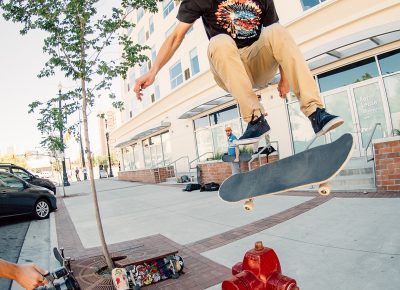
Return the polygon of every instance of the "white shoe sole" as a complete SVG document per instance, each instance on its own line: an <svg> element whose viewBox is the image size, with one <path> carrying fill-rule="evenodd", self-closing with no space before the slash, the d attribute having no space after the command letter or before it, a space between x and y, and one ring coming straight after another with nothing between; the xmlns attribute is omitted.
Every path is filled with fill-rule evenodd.
<svg viewBox="0 0 400 290"><path fill-rule="evenodd" d="M338 117L333 119L324 126L316 135L319 136L325 135L325 134L334 129L335 129L340 126L344 123L344 120L340 117Z"/></svg>
<svg viewBox="0 0 400 290"><path fill-rule="evenodd" d="M260 141L264 136L269 134L270 132L270 130L266 132L265 133L258 137L245 139L240 140L238 139L233 141L232 143L235 145L247 145L256 143Z"/></svg>

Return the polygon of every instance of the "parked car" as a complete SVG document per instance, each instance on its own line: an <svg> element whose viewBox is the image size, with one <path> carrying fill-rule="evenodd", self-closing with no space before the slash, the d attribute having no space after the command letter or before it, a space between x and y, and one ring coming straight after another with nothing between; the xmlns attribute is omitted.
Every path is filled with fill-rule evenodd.
<svg viewBox="0 0 400 290"><path fill-rule="evenodd" d="M53 182L47 179L38 177L31 173L27 170L21 167L14 164L8 163L0 163L0 172L8 172L17 176L21 178L27 182L31 184L39 186L44 187L50 190L54 193L54 196L56 193L56 187Z"/></svg>
<svg viewBox="0 0 400 290"><path fill-rule="evenodd" d="M44 219L49 217L50 212L57 209L57 201L52 191L43 187L33 185L14 175L6 172L0 172L0 217L6 217L31 214L38 219Z"/></svg>

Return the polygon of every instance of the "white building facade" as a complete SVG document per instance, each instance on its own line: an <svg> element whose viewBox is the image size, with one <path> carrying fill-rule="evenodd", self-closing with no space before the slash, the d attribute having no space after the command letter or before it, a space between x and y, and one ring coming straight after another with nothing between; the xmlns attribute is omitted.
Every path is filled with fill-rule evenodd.
<svg viewBox="0 0 400 290"><path fill-rule="evenodd" d="M144 91L143 101L139 102L133 92L134 81L149 70L162 43L177 23L178 2L166 0L159 3L159 13L149 14L140 9L131 14L136 28L127 32L137 43L148 45L151 49L147 52L150 61L129 70L127 80L123 82L123 99L126 108L121 114L122 125L113 131L111 138L115 139L116 149L121 151L121 171L130 171L176 165L179 171L186 172L190 166L215 154L226 152L227 146L224 128L229 125L237 136L241 135L245 127L234 99L216 85L209 67L207 55L208 40L201 21L196 21L193 27L187 34L181 46L173 57L159 73L154 85ZM290 32L304 54L321 92L321 96L328 110L343 117L347 123L318 141L315 145L333 141L345 132L352 132L356 141L355 157L364 157L368 141L376 124L380 122L381 126L374 134L374 138L391 136L400 126L400 0L282 0L274 2L281 22ZM281 99L273 81L257 91L268 114L267 119L272 129L270 138L279 149L280 159L302 151L314 135L309 121L300 111L297 99L293 96L288 96L287 100Z"/></svg>

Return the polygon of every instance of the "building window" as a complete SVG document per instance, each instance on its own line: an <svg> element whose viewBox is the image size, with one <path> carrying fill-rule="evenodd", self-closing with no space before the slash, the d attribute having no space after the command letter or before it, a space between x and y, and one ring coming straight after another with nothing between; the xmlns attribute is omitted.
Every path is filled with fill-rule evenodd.
<svg viewBox="0 0 400 290"><path fill-rule="evenodd" d="M373 78L378 76L379 74L378 68L374 58L369 58L334 70L317 76L321 92L323 92L362 81Z"/></svg>
<svg viewBox="0 0 400 290"><path fill-rule="evenodd" d="M144 12L144 9L141 7L137 9L137 23L143 18L145 10Z"/></svg>
<svg viewBox="0 0 400 290"><path fill-rule="evenodd" d="M149 19L149 31L151 35L154 31L154 19L153 14Z"/></svg>
<svg viewBox="0 0 400 290"><path fill-rule="evenodd" d="M191 50L189 54L190 56L191 69L192 73L193 76L200 72L200 69L198 57L197 48L193 48L195 49Z"/></svg>
<svg viewBox="0 0 400 290"><path fill-rule="evenodd" d="M392 123L393 129L400 130L400 97L399 99L400 93L400 73L397 74L388 76L383 78L386 91L390 109Z"/></svg>
<svg viewBox="0 0 400 290"><path fill-rule="evenodd" d="M134 85L136 81L135 72L134 68L132 69L131 69L128 75L128 85L134 86L132 85Z"/></svg>
<svg viewBox="0 0 400 290"><path fill-rule="evenodd" d="M165 33L165 37L167 38L173 31L175 29L176 23L176 21Z"/></svg>
<svg viewBox="0 0 400 290"><path fill-rule="evenodd" d="M165 19L173 10L174 8L174 1L172 0L166 0L164 1L163 2L163 15Z"/></svg>
<svg viewBox="0 0 400 290"><path fill-rule="evenodd" d="M154 65L157 55L156 47L154 45L151 50L151 60Z"/></svg>
<svg viewBox="0 0 400 290"><path fill-rule="evenodd" d="M161 99L160 98L160 88L158 78L156 78L154 84L154 88L155 100Z"/></svg>
<svg viewBox="0 0 400 290"><path fill-rule="evenodd" d="M304 10L307 10L323 2L325 2L325 0L301 0L302 5Z"/></svg>
<svg viewBox="0 0 400 290"><path fill-rule="evenodd" d="M172 89L173 89L179 85L183 82L183 78L182 71L181 63L179 60L175 65L171 67L169 71L170 77L171 90Z"/></svg>
<svg viewBox="0 0 400 290"><path fill-rule="evenodd" d="M138 44L143 45L145 44L145 32L143 27L139 32L138 35Z"/></svg>
<svg viewBox="0 0 400 290"><path fill-rule="evenodd" d="M148 72L148 65L146 61L142 61L144 62L141 62L140 67L140 75L142 76Z"/></svg>

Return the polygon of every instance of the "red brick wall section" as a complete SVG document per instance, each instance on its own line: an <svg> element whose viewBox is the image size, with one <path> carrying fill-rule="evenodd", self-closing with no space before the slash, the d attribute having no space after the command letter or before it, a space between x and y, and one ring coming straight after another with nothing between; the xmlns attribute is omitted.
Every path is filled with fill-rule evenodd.
<svg viewBox="0 0 400 290"><path fill-rule="evenodd" d="M374 144L374 148L376 169L376 177L377 187L378 191L391 191L391 192L395 191L400 192L400 140L382 143Z"/></svg>
<svg viewBox="0 0 400 290"><path fill-rule="evenodd" d="M118 174L118 178L119 180L128 181L148 183L153 183L153 184L162 182L166 182L166 178L173 177L174 177L174 172L173 167L161 167L163 168L155 169L150 169L131 171L119 172Z"/></svg>
<svg viewBox="0 0 400 290"><path fill-rule="evenodd" d="M232 175L231 166L232 164L220 161L212 162L207 163L199 164L201 172L201 180L203 184L206 183L215 182L220 184L227 178ZM242 172L248 172L248 163L241 163L241 168ZM279 155L269 156L269 163L273 162L279 159ZM252 169L259 167L258 160L254 160L251 165ZM267 164L267 158L263 156L261 159L261 165Z"/></svg>

